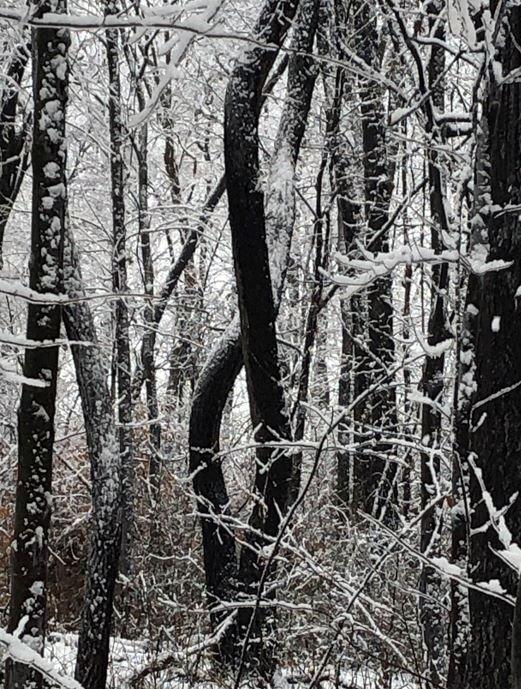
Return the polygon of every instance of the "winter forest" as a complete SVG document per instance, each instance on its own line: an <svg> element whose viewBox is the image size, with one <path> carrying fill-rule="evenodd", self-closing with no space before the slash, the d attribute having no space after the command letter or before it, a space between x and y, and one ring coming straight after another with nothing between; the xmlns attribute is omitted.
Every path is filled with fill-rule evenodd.
<svg viewBox="0 0 521 689"><path fill-rule="evenodd" d="M15 689L521 689L521 210L521 4L513 0L2 0L0 15L0 683Z"/></svg>

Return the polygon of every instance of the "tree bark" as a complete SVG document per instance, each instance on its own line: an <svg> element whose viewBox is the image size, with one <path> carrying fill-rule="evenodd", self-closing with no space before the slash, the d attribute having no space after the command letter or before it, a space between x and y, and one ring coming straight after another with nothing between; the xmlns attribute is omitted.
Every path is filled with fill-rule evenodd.
<svg viewBox="0 0 521 689"><path fill-rule="evenodd" d="M115 367L117 383L117 401L122 478L122 506L123 514L122 525L121 560L120 567L123 574L129 574L131 567L134 527L134 509L135 471L133 453L133 440L131 426L132 414L131 372L128 307L124 298L118 298L115 308ZM126 241L123 152L124 130L122 121L119 49L119 35L117 30L106 30L106 48L109 84L108 113L109 117L110 161L112 196L113 256L112 276L114 294L128 292L127 279ZM118 1L108 0L105 10L106 16L118 13Z"/></svg>
<svg viewBox="0 0 521 689"><path fill-rule="evenodd" d="M384 457L392 449L382 438L384 430L394 428L396 424L396 398L393 380L378 386L368 401L368 406L359 412L355 421L355 429L359 438L371 437L371 448L357 453L353 465L353 486L352 505L354 513L359 509L381 518L391 519L396 499L396 464ZM388 235L385 231L393 183L387 158L384 97L383 89L374 79L359 77L359 90L362 136L366 233L366 244L373 252L386 252L389 247ZM369 386L374 385L394 364L395 358L393 330L392 279L390 275L369 285L367 296L366 326L362 335L356 337L357 349L354 358L354 398ZM378 69L380 61L380 41L374 9L364 0L353 5L354 45L357 56L371 67ZM362 305L359 299L354 301L357 313L363 315Z"/></svg>
<svg viewBox="0 0 521 689"><path fill-rule="evenodd" d="M495 73L486 61L487 90L483 107L482 135L486 144L480 152L475 188L478 194L473 227L481 233L481 242L473 246L474 257L483 256L488 248L489 260L500 259L513 262L510 268L479 277L473 306L477 309L476 325L474 394L469 427L471 456L496 509L506 507L515 492L521 491L521 467L518 429L521 425L521 389L512 384L521 379L521 353L519 342L521 337L520 302L517 291L521 280L521 238L519 214L493 211L521 203L521 175L519 165L521 133L521 84L514 80L496 81ZM469 593L471 635L464 686L483 689L511 686L512 607L500 600L471 589ZM490 522L490 517L476 473L470 470L471 518L470 571L475 582L498 580L506 591L515 595L517 575L507 568L493 551L504 548ZM504 39L497 43L496 55L490 56L501 68L504 76L521 67L521 60L517 46L521 38L521 8L508 4L498 21L503 23ZM521 530L521 510L517 499L504 515L505 525L515 537ZM497 5L493 1L490 10L493 15Z"/></svg>
<svg viewBox="0 0 521 689"><path fill-rule="evenodd" d="M65 237L64 266L64 286L66 294L76 300L63 308L63 317L68 339L78 344L71 345L76 373L76 378L81 400L90 462L92 511L90 526L90 544L85 579L85 592L78 641L75 676L85 689L103 689L106 685L114 593L118 571L121 533L121 475L120 456L111 396L92 314L87 302L77 300L85 296L78 255L69 229Z"/></svg>
<svg viewBox="0 0 521 689"><path fill-rule="evenodd" d="M422 384L424 396L430 401L421 406L421 444L430 449L421 454L421 507L424 512L420 526L420 551L429 557L440 556L441 505L426 511L427 505L435 498L440 476L440 457L436 451L440 448L442 421L439 409L444 385L444 354L433 356L427 355L424 367ZM434 569L424 565L420 577L420 612L428 677L434 686L440 684L444 675L443 669L445 638L445 631L438 602L441 591L441 578ZM439 254L443 248L442 233L449 233L449 225L445 206L446 194L441 161L437 148L443 143L443 136L427 112L427 135L431 137L432 145L428 152L428 173L430 189L431 248ZM448 263L432 267L431 282L431 310L428 324L427 343L434 348L449 337L445 319L445 304L448 285ZM444 87L445 51L441 45L432 45L428 68L428 88L431 94L432 112L444 113ZM445 38L444 20L439 17L443 8L436 2L431 2L427 5L429 34L442 43Z"/></svg>
<svg viewBox="0 0 521 689"><path fill-rule="evenodd" d="M43 652L46 620L46 594L49 532L52 503L52 464L56 391L58 368L58 346L35 347L25 350L24 375L28 380L23 385L18 417L18 471L15 512L14 539L12 545L11 588L9 632L18 630L21 639L39 652ZM66 160L65 121L68 83L68 31L63 29L42 28L32 31L34 116L32 149L33 171L31 243L29 277L30 287L37 292L58 295L62 292L63 240L66 217ZM29 304L27 320L27 338L36 342L52 342L60 337L61 307L50 300L48 304ZM42 687L42 676L24 664L8 662L6 680L8 689L24 689L29 686ZM65 0L54 2L40 2L34 4L35 17L50 11L66 12Z"/></svg>

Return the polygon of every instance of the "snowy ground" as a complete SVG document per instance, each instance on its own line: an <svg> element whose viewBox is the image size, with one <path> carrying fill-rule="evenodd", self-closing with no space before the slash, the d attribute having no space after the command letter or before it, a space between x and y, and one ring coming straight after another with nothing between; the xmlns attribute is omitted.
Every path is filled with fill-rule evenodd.
<svg viewBox="0 0 521 689"><path fill-rule="evenodd" d="M143 667L150 663L154 658L147 647L147 643L142 641L133 641L115 638L112 642L111 662L109 672L108 689L121 689L128 686L129 679ZM73 676L77 645L77 637L72 634L53 633L49 635L46 655L60 673ZM191 673L186 674L186 669L179 667L160 676L149 677L142 686L160 689L230 689L225 684L196 680ZM357 673L345 672L336 677L333 673L325 672L323 679L318 686L322 689L378 689L385 686L381 678L366 669L360 669ZM273 689L305 689L309 684L309 680L294 674L283 672L274 680ZM417 689L417 685L407 676L395 676L392 681L392 689ZM200 678L204 673L199 665L197 674Z"/></svg>

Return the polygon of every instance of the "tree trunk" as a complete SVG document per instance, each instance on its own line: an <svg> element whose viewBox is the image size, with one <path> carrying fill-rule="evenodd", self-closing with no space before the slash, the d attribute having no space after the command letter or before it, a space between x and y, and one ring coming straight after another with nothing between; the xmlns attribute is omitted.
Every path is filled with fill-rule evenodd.
<svg viewBox="0 0 521 689"><path fill-rule="evenodd" d="M430 401L421 406L421 441L429 450L421 454L421 507L423 511L435 497L440 476L440 457L436 451L440 449L441 431L441 415L439 408L443 392L444 354L427 356L424 366L422 384L424 396ZM440 596L442 583L439 575L433 568L423 565L420 579L420 618L422 626L428 676L433 685L441 684L444 674L443 670L445 638L445 631L438 602ZM432 139L432 145L428 152L428 173L430 188L431 248L438 253L443 249L442 234L450 231L445 209L446 191L441 167L443 163L436 148L444 141L431 118L427 117L427 133ZM448 284L448 263L432 267L431 281L431 310L428 324L427 343L434 348L449 337L445 321L445 303ZM431 93L432 109L439 114L444 112L444 82L442 78L445 67L445 48L433 44L428 67L428 87ZM423 513L420 526L420 551L431 558L440 555L441 504ZM443 8L432 2L426 7L429 14L429 34L441 42L445 39L444 21L439 16Z"/></svg>
<svg viewBox="0 0 521 689"><path fill-rule="evenodd" d="M39 652L43 652L46 618L46 596L49 530L52 505L52 465L56 388L58 369L58 345L26 349L23 375L30 380L23 384L18 417L18 473L16 495L14 537L12 548L11 590L9 632L17 631L23 641ZM42 28L32 31L34 119L32 149L33 171L30 282L30 288L40 293L58 295L62 290L63 240L66 217L66 158L65 125L68 79L68 31L63 29ZM36 342L57 340L60 333L61 307L51 301L47 304L29 304L27 320L27 338ZM42 676L26 665L9 662L6 675L8 689L24 689L29 686L42 687ZM54 2L38 2L32 8L37 16L50 11L66 12L65 0Z"/></svg>
<svg viewBox="0 0 521 689"><path fill-rule="evenodd" d="M362 137L365 201L365 217L367 225L366 243L373 252L386 252L389 247L388 236L384 229L387 220L393 183L387 159L384 96L382 87L372 79L360 77L359 92L362 121ZM396 496L396 464L384 457L392 448L382 440L383 430L396 427L396 398L393 380L380 385L368 401L369 407L361 419L361 429L368 428L372 439L372 448L356 455L353 470L353 507L375 515L390 518ZM357 389L355 393L375 384L395 363L393 329L392 279L390 275L371 284L367 292L367 333L356 360ZM376 15L373 8L364 0L354 7L355 47L357 55L372 67L379 69L379 39Z"/></svg>
<svg viewBox="0 0 521 689"><path fill-rule="evenodd" d="M353 179L355 175L353 161L349 155L350 146L345 134L341 131L340 126L343 105L346 100L348 87L344 68L336 69L333 99L328 119L329 133L327 143L331 155L332 183L337 195L338 237L338 249L345 255L350 254L356 246L355 241L360 231L360 205L355 200L355 190ZM355 398L355 386L358 391L360 381L356 379L356 356L358 352L357 336L360 332L362 323L360 298L356 296L341 302L341 352L338 393L338 403L341 408L347 408ZM346 514L352 503L353 471L356 454L344 448L354 440L354 421L360 413L356 408L352 418L343 418L338 427L338 441L341 448L336 455L336 493L341 506ZM342 45L345 40L346 20L343 6L338 3L335 30L339 35L338 43ZM340 53L340 58L345 57Z"/></svg>
<svg viewBox="0 0 521 689"><path fill-rule="evenodd" d="M85 591L78 642L75 676L85 689L104 689L106 684L114 593L119 563L121 527L121 476L120 457L111 397L92 313L86 301L75 301L85 296L78 255L69 229L65 238L64 265L64 286L66 294L76 300L63 309L63 318L69 341L87 343L71 346L82 407L91 469L92 513L90 524L90 545L85 578Z"/></svg>
<svg viewBox="0 0 521 689"><path fill-rule="evenodd" d="M199 498L198 505L202 516L203 544L208 595L211 603L236 598L238 569L233 532L221 524L221 514L229 503L220 461L215 459L219 446L219 434L224 406L243 363L239 321L235 318L210 355L197 381L191 410L189 439L191 472L200 469L194 480L194 489ZM294 221L294 171L307 118L315 77L308 57L295 54L290 62L288 73L288 95L282 116L271 165L275 180L281 183L281 171L285 174L281 184L268 185L267 214L267 239L270 249L270 256L278 258L278 262L272 266L273 276L272 290L275 313L279 307L286 270L286 262ZM308 52L312 49L314 29L314 1L306 3L295 39L301 50ZM237 631L231 629L221 644L221 655L236 660L239 648L233 644ZM260 100L256 107L259 113L267 91L271 89L281 73L277 73L264 88L259 90ZM213 615L214 625L222 620L223 614ZM261 61L269 58L260 54ZM246 565L243 560L243 577ZM244 631L245 621L240 623Z"/></svg>
<svg viewBox="0 0 521 689"><path fill-rule="evenodd" d="M132 415L131 372L129 330L129 314L125 298L119 298L116 303L115 312L115 361L117 402L122 476L122 508L123 512L122 527L121 560L120 566L123 573L128 574L131 568L134 526L134 498L135 470L133 458ZM106 46L110 96L108 102L112 199L113 249L113 289L115 294L127 292L126 230L125 221L123 149L124 133L121 109L120 65L119 56L119 35L117 30L106 30ZM108 0L105 10L106 16L118 13L118 1Z"/></svg>
<svg viewBox="0 0 521 689"><path fill-rule="evenodd" d="M518 287L521 282L521 233L518 213L494 212L496 208L514 207L521 203L521 174L519 165L521 133L521 84L515 80L496 81L497 71L487 64L488 89L483 106L483 119L478 136L482 135L486 144L480 152L475 188L478 195L473 226L481 233L481 245L474 245L473 252L476 257L483 256L489 242L489 260L513 261L510 268L479 277L474 305L477 310L476 325L474 394L469 427L471 456L495 508L500 509L508 505L513 495L521 490L521 469L519 435L521 424L521 388L512 385L521 379L521 325ZM491 689L511 686L511 669L512 607L498 599L471 589L469 593L471 634L464 687ZM470 570L473 580L478 582L498 580L505 590L514 595L516 590L517 574L504 565L494 551L504 548L490 522L490 517L476 473L470 470L470 493L472 505L470 549ZM504 76L521 67L518 45L521 40L521 8L508 4L503 21L505 36L498 46L494 59ZM504 515L506 526L516 539L521 530L521 509L517 499ZM491 3L491 13L496 12L496 3Z"/></svg>
<svg viewBox="0 0 521 689"><path fill-rule="evenodd" d="M258 498L253 506L247 537L250 547L242 549L239 568L239 577L244 593L254 599L264 568L262 550L278 532L281 516L286 512L291 474L291 457L286 452L268 447L270 443L291 439L291 432L282 388L275 327L276 313L266 236L264 196L258 186L259 166L258 124L262 90L278 50L267 51L256 47L248 50L234 68L227 88L225 102L225 162L230 223L241 327L241 340L255 441L261 445L257 450L257 465L255 477L255 492ZM241 608L238 613L240 636L244 638L242 658L247 669L269 677L273 668L273 650L263 635L273 624L273 615L262 608ZM298 6L295 0L267 0L259 18L256 34L272 45L280 46ZM239 675L244 665L241 661Z"/></svg>

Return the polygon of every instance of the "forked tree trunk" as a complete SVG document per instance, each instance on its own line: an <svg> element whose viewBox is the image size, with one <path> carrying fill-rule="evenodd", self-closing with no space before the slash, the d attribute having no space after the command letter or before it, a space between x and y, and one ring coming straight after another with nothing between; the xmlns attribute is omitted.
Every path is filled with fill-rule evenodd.
<svg viewBox="0 0 521 689"><path fill-rule="evenodd" d="M244 594L254 600L264 567L263 549L278 532L281 518L287 508L291 471L291 457L283 451L269 447L270 443L291 439L291 434L282 387L275 327L276 314L266 234L264 196L258 185L259 167L258 124L263 87L278 52L256 47L248 50L234 68L227 88L225 102L225 163L234 266L238 294L242 348L255 440L261 445L256 452L255 492L257 497L250 517L247 538L250 547L241 550L239 577ZM265 607L238 609L239 633L243 640L241 667L268 677L272 670L273 649L264 634L272 628L273 616ZM280 47L297 7L297 0L268 0L261 13L256 34L272 45Z"/></svg>
<svg viewBox="0 0 521 689"><path fill-rule="evenodd" d="M198 498L198 508L202 516L203 546L207 587L210 605L236 598L239 573L234 534L224 522L229 501L220 460L215 457L219 451L219 436L224 406L243 363L239 321L235 318L209 356L196 384L190 418L189 442L190 446L190 471L195 472L194 490ZM275 312L279 306L286 269L286 258L292 233L294 214L293 173L286 177L296 164L313 90L314 76L309 69L309 58L297 54L291 59L288 74L288 96L280 124L272 167L274 172L285 171L284 183L270 188L270 200L268 204L268 241L271 256L278 256L278 262L273 268L274 274L272 288ZM315 2L311 0L302 11L302 16L295 38L310 52L313 43ZM236 644L237 628L231 628L220 644L221 656L233 661L237 660L240 649ZM249 584L243 582L242 587L253 588L251 566L243 561L240 579L247 576ZM276 73L264 90L259 90L259 100L256 105L258 115L266 92L280 75ZM214 626L225 617L224 613L213 614ZM259 21L259 32L263 28L266 16L270 14L266 10ZM243 619L240 624L244 635L246 623ZM269 56L260 54L260 61L267 60ZM283 157L278 168L279 155ZM284 200L280 200L281 187ZM278 3L270 3L270 8Z"/></svg>

